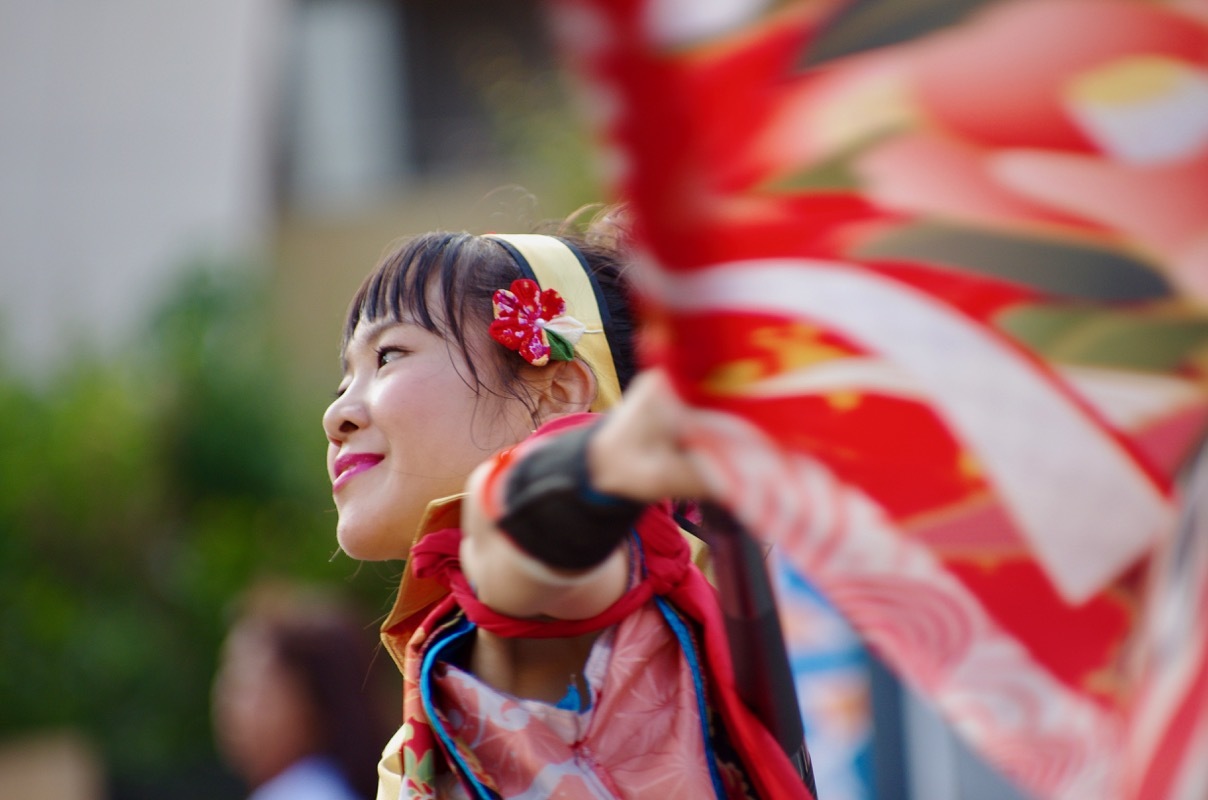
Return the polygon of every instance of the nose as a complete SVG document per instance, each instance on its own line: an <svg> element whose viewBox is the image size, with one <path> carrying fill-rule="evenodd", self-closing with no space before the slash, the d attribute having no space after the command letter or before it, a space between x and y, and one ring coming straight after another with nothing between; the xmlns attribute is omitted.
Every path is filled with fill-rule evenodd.
<svg viewBox="0 0 1208 800"><path fill-rule="evenodd" d="M333 443L341 443L345 437L367 425L367 415L363 402L350 388L341 393L327 408L322 419L322 423L326 437Z"/></svg>

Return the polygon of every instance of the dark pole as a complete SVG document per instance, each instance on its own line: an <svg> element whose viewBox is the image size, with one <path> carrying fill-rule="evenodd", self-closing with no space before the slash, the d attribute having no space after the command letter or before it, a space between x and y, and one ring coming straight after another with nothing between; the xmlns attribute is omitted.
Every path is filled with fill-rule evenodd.
<svg viewBox="0 0 1208 800"><path fill-rule="evenodd" d="M710 548L739 694L747 705L763 722L793 762L814 798L818 798L794 684L762 549L729 511L715 504L702 504L703 535Z"/></svg>

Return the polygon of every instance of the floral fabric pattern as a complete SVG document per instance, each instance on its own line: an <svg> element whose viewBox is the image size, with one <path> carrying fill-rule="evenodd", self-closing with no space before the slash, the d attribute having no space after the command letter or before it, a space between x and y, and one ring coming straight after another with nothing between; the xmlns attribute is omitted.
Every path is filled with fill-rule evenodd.
<svg viewBox="0 0 1208 800"><path fill-rule="evenodd" d="M405 703L407 718L402 738L404 798L473 797L448 769L451 754L442 752L439 728L455 742L455 757L467 765L471 774L491 795L506 798L580 798L596 800L717 796L707 760L713 756L705 744L691 668L654 602L648 604L597 640L587 663L584 676L590 689L590 708L582 712L506 695L456 666L440 663L432 671L432 701L438 713L433 725L424 719L420 669L424 654L415 652L414 681L408 679ZM740 766L723 761L716 766L729 798L737 800L751 796ZM424 650L445 639L462 618L456 618L431 637L417 635Z"/></svg>

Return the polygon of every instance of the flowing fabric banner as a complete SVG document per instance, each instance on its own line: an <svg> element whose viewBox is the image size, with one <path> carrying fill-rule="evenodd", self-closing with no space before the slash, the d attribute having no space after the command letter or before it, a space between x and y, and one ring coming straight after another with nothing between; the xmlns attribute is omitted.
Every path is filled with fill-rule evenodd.
<svg viewBox="0 0 1208 800"><path fill-rule="evenodd" d="M1175 481L1202 439L1208 411L1208 3L1198 0L1017 0L928 4L949 12L944 20L921 19L911 3L776 2L772 0L548 0L555 32L600 140L607 175L634 213L654 362L665 365L693 407L694 445L732 510L757 535L776 544L881 655L995 765L1038 798L1198 798L1208 797L1208 673L1206 651L1208 547Z"/></svg>

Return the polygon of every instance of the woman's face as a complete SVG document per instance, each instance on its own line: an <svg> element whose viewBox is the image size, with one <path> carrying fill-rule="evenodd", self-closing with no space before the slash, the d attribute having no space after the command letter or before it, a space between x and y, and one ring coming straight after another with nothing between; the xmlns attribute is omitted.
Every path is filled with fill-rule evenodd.
<svg viewBox="0 0 1208 800"><path fill-rule="evenodd" d="M524 405L516 399L496 396L485 386L478 390L467 382L468 371L460 352L444 339L408 320L359 323L345 351L346 370L337 397L324 414L323 425L329 442L327 464L338 514L337 538L344 551L361 560L404 558L428 502L464 491L464 484L473 468L494 453L521 440L533 427ZM488 340L484 324L481 340L474 352L485 352Z"/></svg>
<svg viewBox="0 0 1208 800"><path fill-rule="evenodd" d="M212 710L216 742L225 759L250 785L258 786L291 764L318 749L320 727L309 693L297 674L282 663L266 633L244 623L233 629L223 647L219 669L213 685Z"/></svg>

